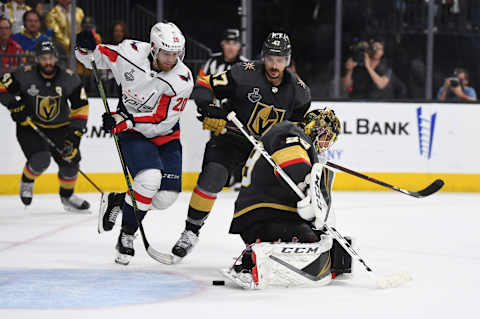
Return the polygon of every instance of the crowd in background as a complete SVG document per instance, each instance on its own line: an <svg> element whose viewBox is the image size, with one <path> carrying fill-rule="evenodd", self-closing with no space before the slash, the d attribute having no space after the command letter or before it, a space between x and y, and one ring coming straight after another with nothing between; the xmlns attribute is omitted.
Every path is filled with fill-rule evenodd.
<svg viewBox="0 0 480 319"><path fill-rule="evenodd" d="M412 99L422 99L425 95L425 50L427 19L429 0L363 0L359 1L343 1L343 25L341 97L373 100ZM291 68L296 70L301 78L311 86L313 99L333 99L333 45L335 1L312 1L306 1L302 7L290 1L256 2L252 20L256 29L253 42L278 26L291 35L293 42L293 58ZM475 81L478 77L473 51L480 46L480 1L466 0L433 0L435 9L434 14L436 42L433 96L440 100L455 101L476 101ZM32 50L37 42L49 39L53 41L59 53L60 65L68 67L70 51L70 0L43 1L39 0L12 0L0 2L0 45L1 73L14 70L20 65L32 62ZM76 31L92 29L99 42L117 44L129 35L127 25L125 21L112 21L109 29L97 30L93 12L84 12L81 7L82 1L78 1L75 15ZM89 71L77 64L77 71L83 81L89 95L96 95L95 83ZM117 96L119 91L110 71L101 71L106 91L109 96ZM201 38L202 33L192 35L199 41L216 50L211 41L221 42L221 36L214 40L212 36ZM177 16L179 8L165 0L166 9L178 24L183 25ZM196 58L193 70L197 71L202 63ZM292 16L303 16L300 27ZM223 26L224 30L230 27L238 28L238 22ZM452 59L452 48L461 51ZM259 55L252 52L253 59ZM189 65L188 53L185 62ZM186 32L194 32L185 27ZM258 51L254 44L253 51Z"/></svg>

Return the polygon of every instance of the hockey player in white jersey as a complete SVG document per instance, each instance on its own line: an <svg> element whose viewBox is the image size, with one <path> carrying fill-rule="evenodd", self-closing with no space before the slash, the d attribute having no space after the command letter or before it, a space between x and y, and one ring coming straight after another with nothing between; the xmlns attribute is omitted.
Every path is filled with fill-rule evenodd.
<svg viewBox="0 0 480 319"><path fill-rule="evenodd" d="M184 55L185 39L178 27L172 23L157 23L151 28L150 43L141 42L134 40L125 40L118 45L107 45L97 44L94 35L89 31L84 31L77 35L76 58L89 69L93 58L99 69L111 69L116 80L123 90L116 113L103 113L103 130L118 134L122 154L131 175L134 179L132 184L134 196L138 207L137 216L141 221L150 209L166 209L175 201L181 189L182 151L179 139L180 135L179 119L192 91L194 82L191 72L182 61ZM138 227L130 197L122 193L111 193L103 196L99 215L98 232L108 231L113 228L117 215L122 212L122 227L117 243L117 263L127 265L134 255L133 240Z"/></svg>

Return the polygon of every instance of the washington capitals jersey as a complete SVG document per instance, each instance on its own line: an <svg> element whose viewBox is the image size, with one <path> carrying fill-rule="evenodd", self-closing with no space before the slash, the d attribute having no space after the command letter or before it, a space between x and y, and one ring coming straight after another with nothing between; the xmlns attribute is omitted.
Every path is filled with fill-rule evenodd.
<svg viewBox="0 0 480 319"><path fill-rule="evenodd" d="M266 220L282 218L303 220L298 214L296 204L300 199L296 194L260 153L254 149L244 166L242 174L242 186L235 204L234 216L230 228L230 233L240 233L254 223ZM306 135L303 129L290 121L285 121L276 125L260 139L265 150L269 153L276 164L283 169L296 185L305 181L305 177L309 174L314 163L318 162L318 157L310 137ZM323 167L321 183L321 189L323 197L329 206L331 202L331 189L335 172Z"/></svg>
<svg viewBox="0 0 480 319"><path fill-rule="evenodd" d="M125 40L118 45L98 45L93 53L93 57L99 69L111 69L116 81L122 87L122 103L128 112L134 116L135 125L132 130L139 132L157 144L163 144L162 137L174 138L178 139L180 134L178 125L181 113L184 109L192 91L194 82L191 72L179 58L174 68L167 72L158 72L152 69L149 58L151 50L150 44L132 40ZM90 55L83 54L77 49L76 56L87 68L91 68Z"/></svg>
<svg viewBox="0 0 480 319"><path fill-rule="evenodd" d="M51 79L46 79L41 76L39 71L37 65L21 67L12 73L6 73L2 76L0 84L0 102L9 108L15 107L16 103L16 97L20 97L21 101L27 109L28 113L36 124L44 128L55 128L68 125L81 129L85 128L88 117L89 107L87 96L80 79L77 75L70 70L65 70L58 67L55 76Z"/></svg>
<svg viewBox="0 0 480 319"><path fill-rule="evenodd" d="M220 100L229 98L229 110L235 111L238 119L246 126L251 133L257 136L263 135L276 124L284 120L300 121L308 109L311 102L310 89L297 75L285 69L283 80L279 86L274 86L266 79L264 65L261 61L239 62L229 70L214 75L202 77L197 81L197 86L202 86L204 90L196 90L194 95L197 106L202 107L209 104L214 97Z"/></svg>

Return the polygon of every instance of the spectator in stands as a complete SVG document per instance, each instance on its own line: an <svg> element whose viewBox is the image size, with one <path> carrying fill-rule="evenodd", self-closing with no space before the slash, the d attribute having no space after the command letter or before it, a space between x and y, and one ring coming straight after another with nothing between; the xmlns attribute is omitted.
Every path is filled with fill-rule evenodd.
<svg viewBox="0 0 480 319"><path fill-rule="evenodd" d="M45 17L47 13L49 10L49 5L46 5L44 2L40 1L35 4L34 9L39 15L40 17L41 23L40 32L45 34L49 37L51 41L54 41L54 34L53 30L48 28L46 25L45 21ZM59 46L55 45L57 49L58 47Z"/></svg>
<svg viewBox="0 0 480 319"><path fill-rule="evenodd" d="M468 86L469 82L469 74L465 69L461 68L455 68L454 72L452 77L445 79L443 86L439 90L437 94L437 99L444 101L476 101L477 99L476 92L474 88Z"/></svg>
<svg viewBox="0 0 480 319"><path fill-rule="evenodd" d="M113 25L112 32L112 44L117 45L124 40L127 36L127 27L126 23L122 21L118 21Z"/></svg>
<svg viewBox="0 0 480 319"><path fill-rule="evenodd" d="M27 54L34 54L34 50L37 43L50 40L47 35L40 33L41 21L40 16L35 10L30 10L25 12L23 16L24 30L18 33L13 34L12 37L13 40L19 43L23 50Z"/></svg>
<svg viewBox="0 0 480 319"><path fill-rule="evenodd" d="M12 29L12 25L9 19L8 19L0 15L0 55L2 55L2 65L1 70L2 74L6 72L9 72L17 68L20 60L18 57L10 56L4 56L4 54L22 54L23 52L21 46L15 41L11 39Z"/></svg>
<svg viewBox="0 0 480 319"><path fill-rule="evenodd" d="M346 60L345 67L345 74L342 80L343 89L348 92L350 97L355 98L378 99L387 99L392 98L392 86L389 84L392 77L392 69L389 67L384 58L384 42L379 39L373 39L369 41L361 41L354 45L352 50L353 55Z"/></svg>
<svg viewBox="0 0 480 319"><path fill-rule="evenodd" d="M25 0L11 0L5 4L5 9L4 16L9 19L12 25L12 32L15 33L21 32L23 29L23 16L25 12L31 10L32 8L25 4Z"/></svg>
<svg viewBox="0 0 480 319"><path fill-rule="evenodd" d="M70 52L70 6L71 0L57 0L57 5L48 12L46 16L46 26L54 31L55 39L60 45L62 45L67 53L68 55ZM76 6L75 18L76 26L76 31L78 34L81 30L81 23L84 17L84 13L82 9Z"/></svg>
<svg viewBox="0 0 480 319"><path fill-rule="evenodd" d="M120 87L117 83L111 70L109 68L104 70L99 70L100 72L104 88L107 96L112 97L118 97L121 93ZM127 26L125 22L121 21L117 21L112 28L111 40L111 44L117 45L123 41L127 36Z"/></svg>

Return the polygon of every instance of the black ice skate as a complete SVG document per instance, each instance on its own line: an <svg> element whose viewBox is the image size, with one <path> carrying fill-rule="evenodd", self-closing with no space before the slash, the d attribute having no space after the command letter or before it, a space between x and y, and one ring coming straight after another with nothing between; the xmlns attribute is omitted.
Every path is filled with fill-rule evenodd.
<svg viewBox="0 0 480 319"><path fill-rule="evenodd" d="M73 194L69 197L61 197L61 201L66 211L78 213L91 213L88 209L90 208L90 204L85 200Z"/></svg>
<svg viewBox="0 0 480 319"><path fill-rule="evenodd" d="M133 246L133 242L135 238L135 235L131 235L126 233L121 230L120 235L119 235L116 247L117 252L117 256L115 260L116 263L124 265L128 265L135 253Z"/></svg>
<svg viewBox="0 0 480 319"><path fill-rule="evenodd" d="M184 230L182 233L180 238L176 243L172 249L172 252L175 257L180 258L180 259L184 257L191 251L198 241L198 235L197 235L193 232L189 230Z"/></svg>
<svg viewBox="0 0 480 319"><path fill-rule="evenodd" d="M20 198L22 202L25 206L29 206L31 204L33 196L33 189L34 183L32 182L25 182L21 180L20 185L20 190L19 195L20 193Z"/></svg>
<svg viewBox="0 0 480 319"><path fill-rule="evenodd" d="M98 218L98 233L112 230L115 224L116 219L118 215L121 211L121 207L123 204L125 193L104 193L102 196L100 206Z"/></svg>

